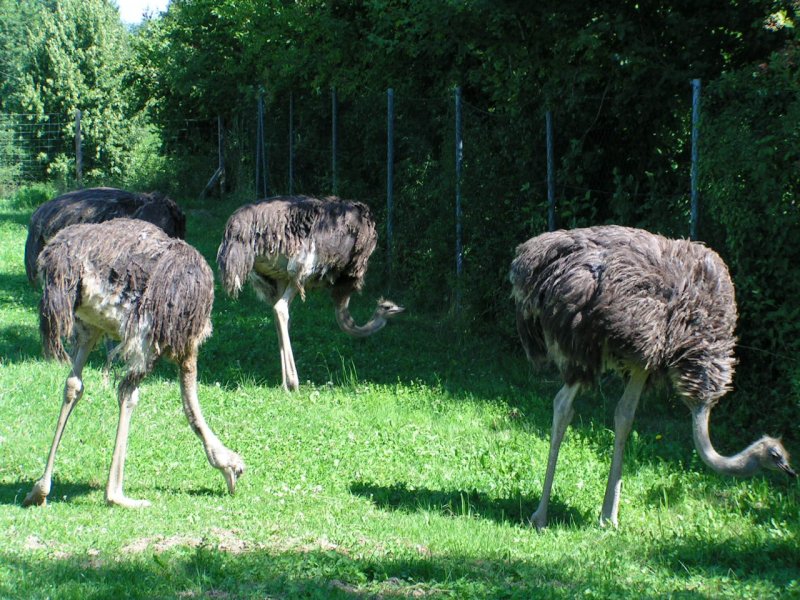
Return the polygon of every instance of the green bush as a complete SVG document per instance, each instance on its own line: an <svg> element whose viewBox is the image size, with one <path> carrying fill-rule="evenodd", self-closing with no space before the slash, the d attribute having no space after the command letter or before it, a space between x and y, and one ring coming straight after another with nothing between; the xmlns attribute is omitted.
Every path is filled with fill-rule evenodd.
<svg viewBox="0 0 800 600"><path fill-rule="evenodd" d="M11 195L11 203L14 208L23 210L34 209L43 203L48 201L58 195L58 191L54 184L48 183L37 183L33 184L28 184L17 188Z"/></svg>
<svg viewBox="0 0 800 600"><path fill-rule="evenodd" d="M708 86L702 123L701 170L703 211L700 236L723 254L730 267L736 284L740 318L738 331L740 364L736 387L753 401L739 404L752 418L768 405L772 415L786 427L796 422L798 404L791 385L800 367L796 358L800 349L800 274L800 205L800 130L797 125L800 120L800 52L797 45L789 45L784 51L774 54L768 61L724 75Z"/></svg>

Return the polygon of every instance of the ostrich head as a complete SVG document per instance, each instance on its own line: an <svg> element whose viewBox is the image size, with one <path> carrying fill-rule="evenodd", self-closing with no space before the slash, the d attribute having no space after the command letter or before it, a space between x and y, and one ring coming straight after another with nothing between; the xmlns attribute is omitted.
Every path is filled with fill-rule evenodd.
<svg viewBox="0 0 800 600"><path fill-rule="evenodd" d="M764 436L754 444L754 454L758 459L761 467L765 469L782 471L793 477L797 477L797 473L790 467L790 456L780 440L768 436Z"/></svg>
<svg viewBox="0 0 800 600"><path fill-rule="evenodd" d="M228 493L233 495L236 490L236 482L244 471L244 461L237 453L222 446L212 449L208 454L209 461L212 467L217 468L225 479L225 482L228 486Z"/></svg>
<svg viewBox="0 0 800 600"><path fill-rule="evenodd" d="M334 298L337 303L336 310L336 319L341 330L352 337L359 338L363 338L371 335L385 327L389 320L395 316L403 312L405 309L391 301L381 298L378 301L376 308L368 322L360 326L355 324L349 312L349 295L341 296L337 298L334 294Z"/></svg>
<svg viewBox="0 0 800 600"><path fill-rule="evenodd" d="M405 308L396 304L390 300L380 298L377 303L377 306L373 315L373 319L381 319L385 321L392 318L400 313L404 312Z"/></svg>

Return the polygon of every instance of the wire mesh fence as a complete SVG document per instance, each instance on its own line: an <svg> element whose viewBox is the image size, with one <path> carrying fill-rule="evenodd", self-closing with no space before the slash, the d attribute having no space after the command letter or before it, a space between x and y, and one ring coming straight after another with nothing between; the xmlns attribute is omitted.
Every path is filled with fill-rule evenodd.
<svg viewBox="0 0 800 600"><path fill-rule="evenodd" d="M40 115L32 114L0 114L0 182L9 185L19 184L46 179L49 175L49 167L58 154L64 151L67 143L65 133L71 126L73 120L65 115L51 114Z"/></svg>
<svg viewBox="0 0 800 600"><path fill-rule="evenodd" d="M622 205L632 214L648 201L647 196L625 180L606 177L604 183L583 184L580 170L614 140L613 124L597 124L597 113L586 113L586 123L565 123L544 107L486 106L458 93L417 96L384 90L342 91L318 89L282 93L255 92L251 104L236 106L226 118L175 119L144 125L139 151L129 163L128 182L145 182L183 199L235 189L243 197L259 198L279 194L339 195L369 203L381 226L380 249L373 260L386 275L387 288L395 278L430 292L425 297L432 305L459 304L464 275L495 281L515 242L535 232L558 226L576 227L599 206ZM21 182L46 178L58 156L75 161L74 117L67 115L0 115L0 177ZM671 187L658 190L677 194L668 204L678 226L688 230L689 184L689 154L675 159ZM83 183L87 185L119 183L105 180ZM687 123L691 108L687 93ZM477 301L490 306L489 298Z"/></svg>

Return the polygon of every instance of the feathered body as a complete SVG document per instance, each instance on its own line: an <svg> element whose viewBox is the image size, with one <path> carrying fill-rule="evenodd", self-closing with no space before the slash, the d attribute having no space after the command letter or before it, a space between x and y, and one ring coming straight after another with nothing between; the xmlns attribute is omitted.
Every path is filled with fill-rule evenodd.
<svg viewBox="0 0 800 600"><path fill-rule="evenodd" d="M618 226L603 226L545 233L520 245L511 267L512 294L517 303L518 327L526 351L531 358L547 355L555 361L567 383L592 384L605 368L624 370L629 365L667 374L688 404L713 402L729 390L734 372L735 327L737 316L734 289L727 267L716 252L697 242L664 238L642 230Z"/></svg>
<svg viewBox="0 0 800 600"><path fill-rule="evenodd" d="M115 351L126 365L126 371L118 387L119 421L106 494L107 503L130 507L147 506L147 501L130 499L123 492L123 476L131 416L139 398L138 387L158 357L164 355L177 363L184 411L192 429L202 441L209 463L221 471L231 494L244 468L243 459L223 445L208 426L201 413L197 392L197 356L199 345L211 332L210 316L213 303L213 274L200 253L184 241L169 236L160 228L150 223L132 219L114 219L102 223L69 225L57 233L39 255L38 266L43 285L43 294L40 306L40 329L46 356L67 359L61 340L66 336L74 339L71 371L65 383L62 407L44 473L23 501L24 506L45 504L50 491L56 451L69 416L83 393L82 371L92 349L104 334L121 341Z"/></svg>
<svg viewBox="0 0 800 600"><path fill-rule="evenodd" d="M289 337L289 306L297 293L304 299L306 290L317 287L329 288L334 301L336 320L343 332L354 337L369 336L384 327L388 319L404 310L390 301L381 299L371 319L363 325L356 325L349 312L350 295L362 289L369 259L376 246L377 238L375 221L367 205L334 197L318 198L302 196L272 198L244 206L235 211L228 220L217 257L223 284L228 293L235 297L248 277L261 298L272 305L279 338L283 386L286 390L296 390L299 384Z"/></svg>
<svg viewBox="0 0 800 600"><path fill-rule="evenodd" d="M155 224L172 237L185 239L185 214L174 201L160 193L136 193L108 187L100 187L75 191L64 194L39 206L31 217L25 249L25 266L29 281L34 284L36 277L36 260L46 243L59 231L67 226L82 223L98 223L117 218L135 218Z"/></svg>
<svg viewBox="0 0 800 600"><path fill-rule="evenodd" d="M374 219L368 206L360 202L341 200L335 197L318 198L303 196L273 198L240 207L229 218L217 258L226 291L235 297L249 275L253 273L253 284L258 291L265 286L274 288L276 280L291 283L303 296L307 287L331 286L336 294L348 294L362 289L370 256L376 247L377 237Z"/></svg>
<svg viewBox="0 0 800 600"><path fill-rule="evenodd" d="M170 237L160 228L147 222L130 219L118 219L102 223L73 225L62 230L47 244L38 261L44 288L40 309L40 327L46 357L66 358L61 339L72 335L75 318L83 320L120 342L119 351L124 362L142 372L147 372L156 358L164 353L179 359L192 351L211 333L210 316L213 304L213 275L207 263L197 250L182 240Z"/></svg>
<svg viewBox="0 0 800 600"><path fill-rule="evenodd" d="M670 239L638 229L616 226L602 226L541 234L518 246L510 272L519 336L531 361L546 355L556 363L566 383L554 398L553 427L542 496L531 521L539 528L544 528L560 444L574 413L572 403L580 387L591 385L604 370L616 370L627 378L626 388L614 411L615 442L608 482L601 512L601 523L617 525L624 449L642 390L651 375L666 374L691 411L694 443L700 458L717 472L745 477L766 468L796 475L789 465L789 455L779 440L764 436L734 456L721 456L711 445L708 426L711 407L730 389L735 363L734 353L737 312L733 285L726 265L716 253L698 242Z"/></svg>

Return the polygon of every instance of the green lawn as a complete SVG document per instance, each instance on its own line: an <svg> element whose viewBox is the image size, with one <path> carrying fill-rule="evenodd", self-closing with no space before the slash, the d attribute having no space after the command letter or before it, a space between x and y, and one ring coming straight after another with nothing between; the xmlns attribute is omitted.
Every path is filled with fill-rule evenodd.
<svg viewBox="0 0 800 600"><path fill-rule="evenodd" d="M797 483L776 475L748 480L725 479L706 470L692 450L688 410L664 393L645 396L627 449L619 530L600 529L597 522L611 455L613 407L620 388L613 378L577 399L577 417L563 445L551 506L549 529L539 534L525 523L538 502L549 443L552 398L560 384L555 375L532 373L515 338L468 332L463 323L418 313L413 307L373 338L353 341L338 331L327 294L313 293L293 306L292 338L301 382L299 394L281 391L279 359L271 313L249 289L234 303L217 288L213 337L201 348L200 399L207 421L226 445L241 453L248 466L233 497L227 496L223 479L208 463L182 412L174 367L164 361L146 381L133 419L125 481L128 495L151 500L151 508L130 511L106 506L103 495L117 418L114 389L101 378L104 350L98 349L85 373L86 393L70 419L58 456L50 501L47 507L23 509L20 502L42 471L55 425L67 367L40 359L37 316L38 292L27 285L22 260L29 210L6 200L0 202L0 598L379 598L770 597L800 596L800 515ZM236 205L187 202L189 238L212 264L225 220ZM724 400L711 434L724 453L740 449L751 441L735 426L724 426ZM381 290L374 288L352 301L357 316L367 316Z"/></svg>

